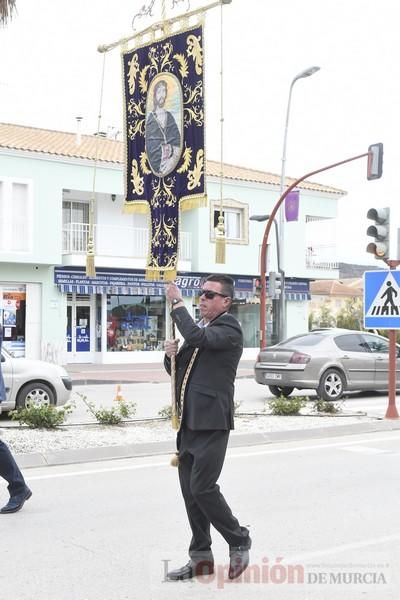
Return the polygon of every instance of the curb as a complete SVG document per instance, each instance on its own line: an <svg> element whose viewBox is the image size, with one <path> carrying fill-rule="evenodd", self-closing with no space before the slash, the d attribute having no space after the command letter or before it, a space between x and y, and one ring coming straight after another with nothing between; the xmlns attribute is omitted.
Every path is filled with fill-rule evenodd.
<svg viewBox="0 0 400 600"><path fill-rule="evenodd" d="M119 378L97 379L72 379L72 385L77 386L111 384L113 385L118 384L141 384L145 383L150 384L163 384L170 383L170 379L160 380L162 379L154 380L150 380L146 377L145 379L123 379ZM242 379L252 379L253 375L238 375L235 380Z"/></svg>
<svg viewBox="0 0 400 600"><path fill-rule="evenodd" d="M118 446L105 446L90 448L50 451L43 453L20 454L15 456L18 465L24 469L39 467L86 463L138 457L159 456L175 453L175 445L172 441L150 442ZM299 429L295 430L249 434L231 434L228 448L234 448L288 442L303 441L307 439L322 439L375 432L400 430L400 421L394 420L382 420L369 423L363 423L347 425L342 425L303 430Z"/></svg>

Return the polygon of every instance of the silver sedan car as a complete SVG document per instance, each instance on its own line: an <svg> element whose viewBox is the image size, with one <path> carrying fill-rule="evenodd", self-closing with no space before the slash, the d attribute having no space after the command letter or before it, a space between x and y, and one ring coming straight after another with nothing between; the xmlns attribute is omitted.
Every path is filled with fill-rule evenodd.
<svg viewBox="0 0 400 600"><path fill-rule="evenodd" d="M366 332L342 329L326 329L295 336L259 352L254 368L256 382L268 386L274 396L289 396L294 389L314 389L319 397L325 400L332 401L339 400L345 391L356 390L380 391L388 389L389 343L388 338ZM397 373L400 368L400 358L397 359ZM400 347L398 347L398 357L400 356Z"/></svg>
<svg viewBox="0 0 400 600"><path fill-rule="evenodd" d="M6 399L0 404L3 412L25 407L28 402L38 405L64 405L70 397L72 388L72 381L66 370L62 367L48 362L14 357L3 347L1 353L1 367L6 389Z"/></svg>

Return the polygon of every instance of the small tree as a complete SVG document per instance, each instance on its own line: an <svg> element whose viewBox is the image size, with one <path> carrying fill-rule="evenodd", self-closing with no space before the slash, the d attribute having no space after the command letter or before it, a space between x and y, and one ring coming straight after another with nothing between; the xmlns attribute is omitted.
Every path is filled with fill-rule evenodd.
<svg viewBox="0 0 400 600"><path fill-rule="evenodd" d="M336 324L335 319L331 311L331 308L329 302L325 301L321 306L319 312L319 327L335 327Z"/></svg>
<svg viewBox="0 0 400 600"><path fill-rule="evenodd" d="M353 297L346 299L344 307L340 310L337 316L336 322L338 327L349 329L358 330L362 330L363 316L363 308L362 299Z"/></svg>

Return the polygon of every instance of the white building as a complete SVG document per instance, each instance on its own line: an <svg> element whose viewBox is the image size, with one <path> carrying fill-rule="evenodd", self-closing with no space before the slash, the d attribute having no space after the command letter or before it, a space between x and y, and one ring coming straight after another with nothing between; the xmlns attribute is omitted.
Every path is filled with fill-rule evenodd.
<svg viewBox="0 0 400 600"><path fill-rule="evenodd" d="M147 215L123 214L123 143L114 140L0 123L0 300L5 337L5 346L30 358L43 358L61 363L76 362L114 363L156 361L162 358L162 344L168 334L168 313L162 283L145 281L144 274L148 244ZM226 264L215 264L215 224L220 204L220 164L207 161L207 207L181 213L178 276L189 310L196 316L196 293L203 277L212 272L230 273L235 279L237 302L232 310L242 324L245 337L245 356L254 358L259 342L259 305L253 285L260 272L259 259L265 224L248 220L252 214L269 214L279 196L279 176L233 165L224 165L223 203L227 232ZM305 181L300 186L300 208L298 221L287 223L285 229L285 294L287 302L287 336L307 330L309 280L338 277L335 249L331 239L323 245L314 244L316 227L337 217L337 201L345 194L341 190ZM96 146L98 154L96 173L95 219L96 279L87 279L85 275L86 246L89 226L89 201L92 193ZM268 271L276 271L276 249L274 236L268 250ZM267 321L271 331L272 307L269 303Z"/></svg>

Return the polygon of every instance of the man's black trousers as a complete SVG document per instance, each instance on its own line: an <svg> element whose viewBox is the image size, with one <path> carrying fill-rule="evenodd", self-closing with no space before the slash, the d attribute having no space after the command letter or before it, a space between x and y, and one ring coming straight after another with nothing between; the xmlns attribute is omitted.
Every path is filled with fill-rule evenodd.
<svg viewBox="0 0 400 600"><path fill-rule="evenodd" d="M192 532L192 538L189 549L190 556L194 557L199 553L211 553L210 523L221 534L230 546L246 545L248 541L248 531L245 527L241 527L220 491L217 481L220 475L224 461L230 432L225 430L195 431L183 427L178 435L179 465L179 476L181 488Z"/></svg>

